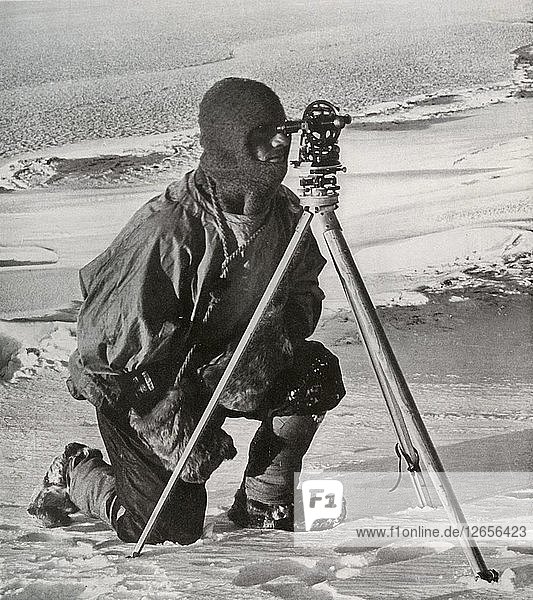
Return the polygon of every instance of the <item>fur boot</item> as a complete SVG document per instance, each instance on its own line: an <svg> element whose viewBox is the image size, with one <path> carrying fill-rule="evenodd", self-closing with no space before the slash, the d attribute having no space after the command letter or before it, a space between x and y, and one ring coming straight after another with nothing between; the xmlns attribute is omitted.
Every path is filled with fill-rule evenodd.
<svg viewBox="0 0 533 600"><path fill-rule="evenodd" d="M70 474L71 470L83 460L95 457L102 458L101 450L90 448L83 444L75 442L66 445L63 453L55 458L46 472L41 485L34 491L27 510L29 514L35 517L46 527L55 527L68 525L70 521L70 515L80 510L70 499L68 489Z"/></svg>

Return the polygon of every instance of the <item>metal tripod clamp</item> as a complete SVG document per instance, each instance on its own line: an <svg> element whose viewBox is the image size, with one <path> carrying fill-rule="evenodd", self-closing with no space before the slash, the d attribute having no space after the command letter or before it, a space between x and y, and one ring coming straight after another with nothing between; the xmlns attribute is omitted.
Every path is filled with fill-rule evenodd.
<svg viewBox="0 0 533 600"><path fill-rule="evenodd" d="M338 206L339 196L338 192L340 187L337 183L337 179L335 173L330 171L330 168L321 168L319 169L311 169L309 174L300 176L299 181L299 186L297 191L301 206L314 214L324 212L335 210Z"/></svg>

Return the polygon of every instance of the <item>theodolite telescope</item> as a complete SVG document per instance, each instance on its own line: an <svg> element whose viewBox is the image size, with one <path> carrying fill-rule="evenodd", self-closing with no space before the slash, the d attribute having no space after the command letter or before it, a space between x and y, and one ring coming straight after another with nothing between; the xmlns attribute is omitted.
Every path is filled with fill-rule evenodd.
<svg viewBox="0 0 533 600"><path fill-rule="evenodd" d="M336 168L339 164L340 147L336 144L342 128L351 123L351 116L347 114L342 115L334 105L324 100L317 100L308 105L303 114L302 119L298 120L288 120L282 125L277 128L278 132L288 135L300 131L301 133L298 159L290 162L293 166L298 167L305 162L311 162L311 168Z"/></svg>

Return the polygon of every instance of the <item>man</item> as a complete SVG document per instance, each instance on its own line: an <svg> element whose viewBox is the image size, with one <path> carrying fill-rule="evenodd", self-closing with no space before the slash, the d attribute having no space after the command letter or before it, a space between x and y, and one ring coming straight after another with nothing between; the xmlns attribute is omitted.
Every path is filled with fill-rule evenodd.
<svg viewBox="0 0 533 600"><path fill-rule="evenodd" d="M254 311L290 239L301 212L297 198L281 184L287 170L290 138L276 130L286 118L278 96L263 83L230 77L215 84L203 97L199 113L200 141L203 151L198 168L141 208L107 249L79 272L84 300L78 319L78 350L70 360L70 391L75 397L87 399L96 406L98 424L111 464L104 462L101 452L76 443L67 445L63 454L54 460L28 510L50 526L67 523L69 514L78 510L109 523L123 541L137 541L187 442ZM201 536L206 504L205 482L222 461L236 454L231 438L220 428L226 417L247 417L262 422L251 444L244 478L228 516L239 526L293 529L294 496L293 481L325 411L337 404L344 395L337 359L319 343L306 341L317 325L323 296L316 279L325 262L310 231L290 270L271 303L257 333L220 400L220 404L185 467L148 541L153 543L169 540L187 545Z"/></svg>

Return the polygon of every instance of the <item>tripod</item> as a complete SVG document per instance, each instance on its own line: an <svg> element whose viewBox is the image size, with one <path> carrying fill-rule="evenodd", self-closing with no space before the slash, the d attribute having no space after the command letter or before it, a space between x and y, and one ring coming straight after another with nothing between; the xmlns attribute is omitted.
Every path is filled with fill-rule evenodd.
<svg viewBox="0 0 533 600"><path fill-rule="evenodd" d="M299 195L303 211L290 241L253 315L200 420L178 462L134 549L132 556L139 556L150 533L192 450L218 404L219 399L237 364L247 348L267 307L288 270L301 242L309 229L312 219L316 220L356 320L360 334L379 384L398 439L398 451L406 461L419 504L423 507L432 505L428 489L421 466L422 462L452 525L461 532L460 543L475 576L493 583L498 580L498 572L488 568L475 541L468 536L468 525L443 466L416 405L345 239L335 212L339 203L337 172L346 170L339 162L340 151L337 141L342 128L352 120L348 115L340 115L334 105L324 101L316 101L309 105L304 112L302 120L285 122L278 130L287 134L301 132L299 158L292 163L298 167L305 162L311 162L310 172L300 177Z"/></svg>

